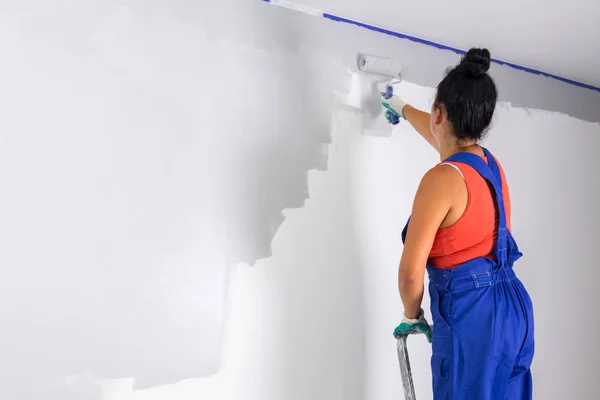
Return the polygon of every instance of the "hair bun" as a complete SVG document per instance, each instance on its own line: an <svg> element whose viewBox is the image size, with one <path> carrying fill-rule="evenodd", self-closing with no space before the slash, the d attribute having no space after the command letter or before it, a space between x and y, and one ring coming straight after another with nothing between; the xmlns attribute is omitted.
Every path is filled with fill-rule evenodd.
<svg viewBox="0 0 600 400"><path fill-rule="evenodd" d="M467 71L471 74L475 76L480 76L484 74L489 70L491 57L489 50L484 48L472 48L464 55L461 61L460 65L464 66Z"/></svg>

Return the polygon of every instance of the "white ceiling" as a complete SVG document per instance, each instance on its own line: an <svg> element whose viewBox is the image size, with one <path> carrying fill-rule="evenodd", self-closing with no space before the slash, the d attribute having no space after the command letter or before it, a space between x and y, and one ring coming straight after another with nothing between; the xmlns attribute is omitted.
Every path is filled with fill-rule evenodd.
<svg viewBox="0 0 600 400"><path fill-rule="evenodd" d="M491 51L492 57L600 87L600 2L596 0L573 0L566 2L555 0L451 0L429 0L413 1L379 0L294 0L295 3L311 6L324 11L455 47L465 50L474 46L485 46Z"/></svg>

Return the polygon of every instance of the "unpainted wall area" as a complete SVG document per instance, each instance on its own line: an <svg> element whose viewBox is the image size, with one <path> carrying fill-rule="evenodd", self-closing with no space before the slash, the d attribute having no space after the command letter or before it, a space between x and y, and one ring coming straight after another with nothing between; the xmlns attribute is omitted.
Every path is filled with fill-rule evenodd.
<svg viewBox="0 0 600 400"><path fill-rule="evenodd" d="M399 60L403 65L404 79L413 83L430 87L435 87L443 77L447 67L453 66L459 62L460 56L450 51L441 51L436 48L389 36L352 25L334 22L326 19L303 15L302 21L305 43L310 43L341 57L350 65L355 64L356 51ZM562 82L492 63L490 71L499 88L499 100L511 103L514 107L533 108L564 113L583 120L594 122L600 122L600 92L585 89ZM481 43L478 38L473 38L472 46L488 46L493 56L494 48L485 43ZM288 13L293 11L281 10Z"/></svg>

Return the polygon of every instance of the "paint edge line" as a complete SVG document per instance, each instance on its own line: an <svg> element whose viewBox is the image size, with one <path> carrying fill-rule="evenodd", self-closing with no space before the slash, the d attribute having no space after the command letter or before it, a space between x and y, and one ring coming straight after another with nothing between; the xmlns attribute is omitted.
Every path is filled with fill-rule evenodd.
<svg viewBox="0 0 600 400"><path fill-rule="evenodd" d="M411 41L417 43L443 50L451 51L459 55L463 55L467 52L457 48L421 38L369 24L337 15L320 11L310 7L299 5L287 0L260 0L263 2L296 11L299 11L310 15L324 18L333 21L353 25L390 36ZM592 85L566 78L553 74L494 58L491 58L491 62L525 72L553 79L575 86L590 90L595 91L600 93L600 88Z"/></svg>

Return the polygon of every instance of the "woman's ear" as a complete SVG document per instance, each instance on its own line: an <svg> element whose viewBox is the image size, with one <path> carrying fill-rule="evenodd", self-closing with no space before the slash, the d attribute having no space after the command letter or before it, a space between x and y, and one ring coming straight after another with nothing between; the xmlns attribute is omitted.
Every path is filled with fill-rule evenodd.
<svg viewBox="0 0 600 400"><path fill-rule="evenodd" d="M438 126L442 124L443 122L444 117L444 113L443 106L434 103L433 108L432 106L431 121L432 125Z"/></svg>

